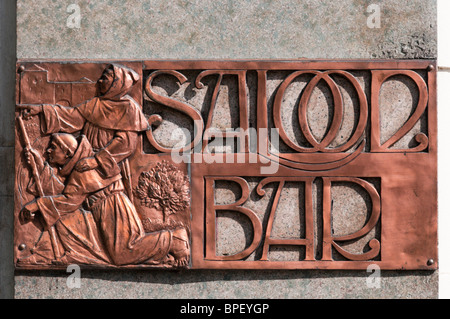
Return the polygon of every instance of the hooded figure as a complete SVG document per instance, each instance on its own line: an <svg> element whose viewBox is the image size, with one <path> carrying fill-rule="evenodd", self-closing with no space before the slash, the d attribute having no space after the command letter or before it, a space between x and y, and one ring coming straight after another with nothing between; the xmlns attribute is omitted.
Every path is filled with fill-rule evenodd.
<svg viewBox="0 0 450 319"><path fill-rule="evenodd" d="M140 78L135 71L119 65L109 65L104 71L97 83L98 89L98 96L73 108L56 105L42 105L43 118L41 127L44 134L50 134L59 132L70 133L80 132L85 135L92 147L95 154L89 159L83 161L75 168L80 171L100 168L107 177L117 175L120 171L118 164L133 154L137 145L138 133L150 129L149 124L138 103L127 94Z"/></svg>
<svg viewBox="0 0 450 319"><path fill-rule="evenodd" d="M95 221L91 213L81 208L80 201L83 197L73 196L68 207L55 206L50 209L44 207L50 202L55 204L61 201L61 196L65 191L65 181L70 176L76 162L81 158L92 155L92 150L86 138L82 135L77 139L70 134L56 133L52 135L51 144L47 151L49 160L45 162L40 153L32 149L26 151L27 162L33 156L40 176L39 182L46 197L39 198L40 194L34 179L30 180L27 191L38 199L27 204L28 208L33 205L38 210L37 202L44 202L40 215L43 231L32 250L32 255L18 260L18 264L42 264L51 263L55 255L46 230L54 227L56 231L55 243L64 253L58 262L65 264L75 263L80 264L110 264L111 260L103 244ZM108 185L118 178L113 179L95 178L97 185L89 187L93 189ZM92 182L96 170L91 170L84 173L89 175ZM21 217L22 222L26 222L26 218ZM69 203L68 198L65 198L66 203Z"/></svg>
<svg viewBox="0 0 450 319"><path fill-rule="evenodd" d="M44 105L33 114L42 113L41 128L44 134L81 132L86 138L81 141L71 160L61 167L60 172L66 175L64 190L58 195L39 198L35 201L36 205L26 205L25 209L39 210L43 216L48 228L67 216L78 210L86 203L95 221L112 264L121 265L145 263L159 263L171 251L177 265L185 266L189 257L186 229L179 229L172 232L168 231L146 234L141 221L130 198L131 188L126 176L128 159L135 151L139 132L148 130L150 126L138 103L127 94L140 78L133 70L117 65L109 65L104 71L98 82L98 96L75 107L66 107L58 105Z"/></svg>
<svg viewBox="0 0 450 319"><path fill-rule="evenodd" d="M63 162L58 162L52 157L53 164L58 164L60 173L65 179L65 188L58 194L40 197L24 206L23 212L35 213L39 211L44 221L44 228L56 227L62 245L66 253L65 262L94 263L110 263L118 266L136 264L158 264L167 262L170 254L174 259L175 265L186 265L189 254L186 229L181 228L170 231L162 231L150 233L145 233L142 223L134 206L124 192L124 188L120 174L108 177L104 175L100 169L94 169L81 172L74 170L76 163L82 159L93 155L92 147L85 137L81 135L72 156L73 147L68 146L70 156ZM63 150L73 136L64 134L53 134L52 140L56 142L58 148ZM86 212L81 208L85 204L90 212Z"/></svg>

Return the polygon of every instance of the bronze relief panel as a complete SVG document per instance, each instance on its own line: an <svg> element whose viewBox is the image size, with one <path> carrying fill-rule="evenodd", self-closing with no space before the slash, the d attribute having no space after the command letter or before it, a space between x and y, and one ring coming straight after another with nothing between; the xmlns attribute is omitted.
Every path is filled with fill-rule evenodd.
<svg viewBox="0 0 450 319"><path fill-rule="evenodd" d="M117 62L19 61L17 66L16 119L15 266L22 269L52 269L74 264L95 268L287 269L365 269L374 264L383 269L437 269L437 207L436 78L435 61L300 61L121 61Z"/></svg>

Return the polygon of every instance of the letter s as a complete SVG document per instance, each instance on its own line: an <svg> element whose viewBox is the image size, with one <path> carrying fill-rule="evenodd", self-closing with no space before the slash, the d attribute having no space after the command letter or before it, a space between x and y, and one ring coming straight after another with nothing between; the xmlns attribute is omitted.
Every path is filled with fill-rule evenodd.
<svg viewBox="0 0 450 319"><path fill-rule="evenodd" d="M162 104L187 115L194 121L194 137L191 143L183 148L175 149L167 148L160 145L154 138L152 130L147 130L147 137L152 146L156 148L159 152L170 153L174 152L185 153L190 152L191 149L200 142L201 142L203 130L203 120L200 112L186 104L172 98L160 95L156 93L152 90L152 81L158 76L162 74L168 74L176 77L181 84L185 83L187 79L184 75L174 70L158 70L149 75L145 85L145 91L149 98L150 98L156 102ZM163 119L158 115L152 115L149 119L149 125L160 125Z"/></svg>

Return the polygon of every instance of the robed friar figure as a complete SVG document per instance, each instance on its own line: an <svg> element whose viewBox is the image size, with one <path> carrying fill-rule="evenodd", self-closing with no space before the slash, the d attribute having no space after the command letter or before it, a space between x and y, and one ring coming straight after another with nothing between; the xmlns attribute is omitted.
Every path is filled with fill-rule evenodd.
<svg viewBox="0 0 450 319"><path fill-rule="evenodd" d="M73 108L57 105L46 105L26 106L30 115L41 114L41 130L46 135L59 132L74 134L81 134L86 141L78 146L89 145L89 152L82 152L83 156L74 156L71 161L70 176L62 193L51 197L48 207L43 204L46 200L36 200L41 205L33 205L24 210L35 209L54 217L55 224L62 213L66 215L71 212L63 212L66 207L79 209L85 200L90 211L92 211L113 264L118 265L134 264L145 262L156 251L148 252L148 246L159 247L143 231L142 224L130 199L131 193L126 194L127 186L123 184L128 158L135 152L138 140L138 134L149 129L149 124L138 103L127 94L139 79L139 75L134 71L125 67L111 64L106 68L97 83L99 95ZM177 240L181 237L182 252L176 263L185 265L188 259L186 231L178 231L181 235L173 237L169 234L162 250L167 253L173 239ZM91 189L87 186L93 182L96 186L100 180L99 188ZM84 177L95 174L92 180ZM117 222L123 222L122 228ZM148 242L147 248L143 242ZM76 176L82 178L77 181Z"/></svg>

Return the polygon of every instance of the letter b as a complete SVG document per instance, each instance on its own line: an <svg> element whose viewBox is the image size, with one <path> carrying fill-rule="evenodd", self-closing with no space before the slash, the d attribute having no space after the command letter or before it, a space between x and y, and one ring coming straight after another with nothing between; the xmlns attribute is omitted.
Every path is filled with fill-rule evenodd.
<svg viewBox="0 0 450 319"><path fill-rule="evenodd" d="M206 259L209 260L221 261L230 260L239 260L244 259L250 255L258 246L262 238L262 225L257 215L251 210L241 205L246 202L250 195L249 185L243 178L237 177L222 177L218 178L210 177L206 177L205 180L206 185L205 220L206 224L205 231L206 238L205 245ZM247 216L252 224L253 230L253 237L252 241L248 247L242 251L232 256L216 256L216 211L232 211ZM214 184L216 180L232 181L240 185L242 192L242 197L237 202L226 205L215 205Z"/></svg>

